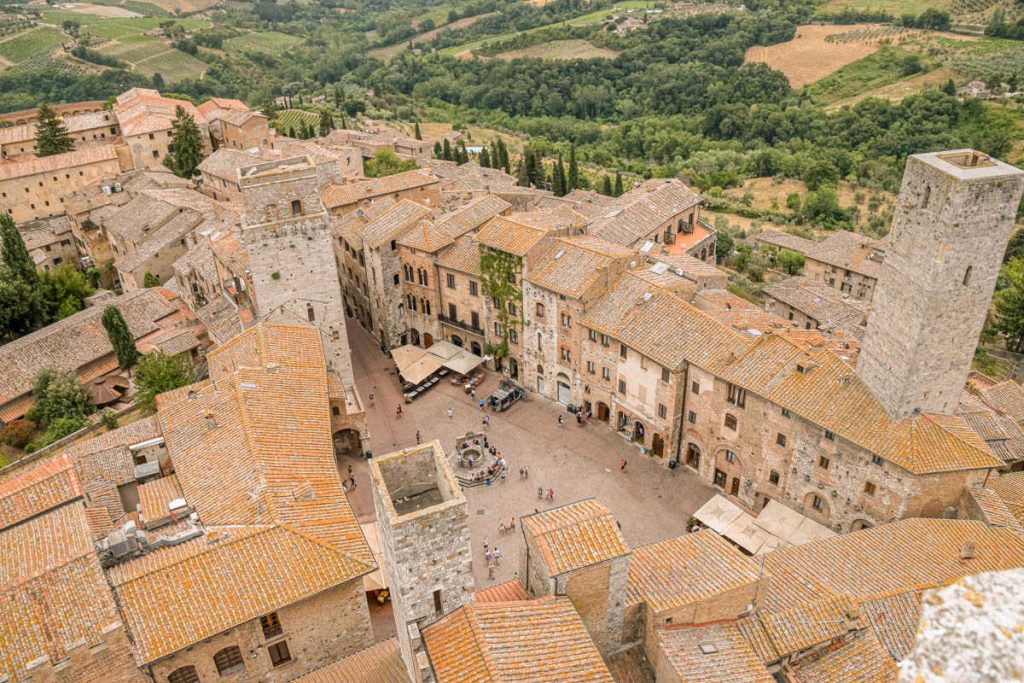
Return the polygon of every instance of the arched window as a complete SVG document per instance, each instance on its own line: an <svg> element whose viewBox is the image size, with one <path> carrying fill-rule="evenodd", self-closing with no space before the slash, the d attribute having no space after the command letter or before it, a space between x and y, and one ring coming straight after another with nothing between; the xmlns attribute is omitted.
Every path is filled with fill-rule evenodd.
<svg viewBox="0 0 1024 683"><path fill-rule="evenodd" d="M543 375L544 373L544 369L542 365L538 364L537 367L537 374L539 375Z"/></svg>
<svg viewBox="0 0 1024 683"><path fill-rule="evenodd" d="M292 200L291 205L291 212L293 216L298 215L302 213L302 202L299 200Z"/></svg>
<svg viewBox="0 0 1024 683"><path fill-rule="evenodd" d="M214 662L220 675L225 676L240 671L244 668L244 664L240 648L236 646L229 646L217 652L214 656Z"/></svg>
<svg viewBox="0 0 1024 683"><path fill-rule="evenodd" d="M194 666L188 665L179 668L170 673L168 677L168 683L199 683L200 679Z"/></svg>

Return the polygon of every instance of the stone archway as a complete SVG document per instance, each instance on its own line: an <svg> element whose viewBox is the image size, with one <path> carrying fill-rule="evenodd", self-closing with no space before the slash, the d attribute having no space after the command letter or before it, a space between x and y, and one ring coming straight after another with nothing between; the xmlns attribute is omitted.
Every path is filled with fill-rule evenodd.
<svg viewBox="0 0 1024 683"><path fill-rule="evenodd" d="M664 439L660 433L655 433L652 438L652 442L651 451L653 455L660 458L664 456Z"/></svg>
<svg viewBox="0 0 1024 683"><path fill-rule="evenodd" d="M610 418L610 409L608 405L604 403L599 401L596 405L597 409L596 415L598 420L607 423Z"/></svg>
<svg viewBox="0 0 1024 683"><path fill-rule="evenodd" d="M636 443L645 444L646 434L646 428L644 424L638 420L635 419L632 440Z"/></svg>
<svg viewBox="0 0 1024 683"><path fill-rule="evenodd" d="M464 343L462 338L457 335L452 335L449 342L458 347L462 348Z"/></svg>
<svg viewBox="0 0 1024 683"><path fill-rule="evenodd" d="M470 345L470 349L473 354L479 356L483 355L481 346L479 342L473 341Z"/></svg>
<svg viewBox="0 0 1024 683"><path fill-rule="evenodd" d="M332 435L332 439L336 458L349 457L357 457L362 455L362 449L360 435L357 430L348 428L339 430Z"/></svg>
<svg viewBox="0 0 1024 683"><path fill-rule="evenodd" d="M415 328L410 328L410 333L409 331L411 342L409 342L413 345L420 346L420 335L419 331Z"/></svg>
<svg viewBox="0 0 1024 683"><path fill-rule="evenodd" d="M742 463L735 451L723 447L716 452L714 463L714 483L734 496L738 496L742 479L743 468Z"/></svg>
<svg viewBox="0 0 1024 683"><path fill-rule="evenodd" d="M519 374L518 367L518 361L514 358L509 358L509 377L514 380L518 379Z"/></svg>
<svg viewBox="0 0 1024 683"><path fill-rule="evenodd" d="M684 461L687 466L699 471L701 458L701 450L699 446L692 442L688 442L686 446L685 459Z"/></svg>
<svg viewBox="0 0 1024 683"><path fill-rule="evenodd" d="M804 498L804 513L811 518L828 526L831 515L829 504L824 495L818 493L810 492Z"/></svg>
<svg viewBox="0 0 1024 683"><path fill-rule="evenodd" d="M870 528L874 525L868 521L864 519L856 519L851 525L851 532Z"/></svg>

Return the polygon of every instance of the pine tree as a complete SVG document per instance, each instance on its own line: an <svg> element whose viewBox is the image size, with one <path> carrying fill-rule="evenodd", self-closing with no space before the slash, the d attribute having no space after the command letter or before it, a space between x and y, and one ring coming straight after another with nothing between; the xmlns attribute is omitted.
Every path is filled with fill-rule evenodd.
<svg viewBox="0 0 1024 683"><path fill-rule="evenodd" d="M479 156L479 162L480 166L486 168L490 168L491 165L490 154L487 147L483 146Z"/></svg>
<svg viewBox="0 0 1024 683"><path fill-rule="evenodd" d="M38 286L38 276L35 265L13 220L7 213L1 213L0 218L0 244L2 244L2 261L12 275L29 286L34 288Z"/></svg>
<svg viewBox="0 0 1024 683"><path fill-rule="evenodd" d="M579 188L579 171L577 161L576 145L571 146L567 180L568 190L571 191Z"/></svg>
<svg viewBox="0 0 1024 683"><path fill-rule="evenodd" d="M610 177L606 174L603 178L601 190L601 194L608 196L613 196L612 184Z"/></svg>
<svg viewBox="0 0 1024 683"><path fill-rule="evenodd" d="M327 136L334 128L334 120L331 111L327 109L323 109L320 114L319 127L319 133L321 137Z"/></svg>
<svg viewBox="0 0 1024 683"><path fill-rule="evenodd" d="M441 159L449 161L453 161L452 149L448 138L445 138L443 142L443 149Z"/></svg>
<svg viewBox="0 0 1024 683"><path fill-rule="evenodd" d="M48 105L44 104L38 108L36 129L37 149L37 156L42 157L69 152L74 149L74 144L61 120Z"/></svg>
<svg viewBox="0 0 1024 683"><path fill-rule="evenodd" d="M120 309L115 306L107 306L102 315L102 322L121 368L126 370L131 368L136 362L138 358L138 353L133 336L126 322Z"/></svg>
<svg viewBox="0 0 1024 683"><path fill-rule="evenodd" d="M623 187L623 183L621 173L617 171L615 177L614 192L614 196L618 197L622 195L624 191Z"/></svg>
<svg viewBox="0 0 1024 683"><path fill-rule="evenodd" d="M443 154L440 141L435 140L433 148L433 157L436 159L441 159Z"/></svg>
<svg viewBox="0 0 1024 683"><path fill-rule="evenodd" d="M168 154L164 160L164 165L181 178L190 178L203 159L203 147L199 130L193 117L189 114L179 105L176 109L175 117L172 123L172 138Z"/></svg>
<svg viewBox="0 0 1024 683"><path fill-rule="evenodd" d="M416 140L423 140L419 124L418 122L415 122L414 127L414 136Z"/></svg>

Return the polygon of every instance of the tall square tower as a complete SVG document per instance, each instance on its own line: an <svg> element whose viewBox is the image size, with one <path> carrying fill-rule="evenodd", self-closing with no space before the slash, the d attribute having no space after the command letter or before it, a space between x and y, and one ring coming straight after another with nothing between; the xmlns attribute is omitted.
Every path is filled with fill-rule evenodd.
<svg viewBox="0 0 1024 683"><path fill-rule="evenodd" d="M950 414L959 401L1024 189L1024 171L973 150L951 151L913 155L908 158L890 235L891 243L883 263L858 363L858 373L894 420L924 412Z"/></svg>
<svg viewBox="0 0 1024 683"><path fill-rule="evenodd" d="M370 473L382 548L387 566L400 648L412 682L430 680L430 668L420 635L420 629L436 619L474 600L471 550L466 501L450 467L441 443L433 442L374 458L370 462Z"/></svg>

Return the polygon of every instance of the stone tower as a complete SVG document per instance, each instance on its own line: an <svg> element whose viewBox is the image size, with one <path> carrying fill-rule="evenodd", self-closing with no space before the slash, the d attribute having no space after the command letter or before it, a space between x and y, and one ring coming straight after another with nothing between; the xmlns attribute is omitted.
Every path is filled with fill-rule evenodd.
<svg viewBox="0 0 1024 683"><path fill-rule="evenodd" d="M959 402L1024 188L1024 172L972 149L914 155L908 158L890 235L891 242L883 263L858 363L858 373L893 419L902 419L920 412L950 414Z"/></svg>
<svg viewBox="0 0 1024 683"><path fill-rule="evenodd" d="M436 441L371 459L370 473L382 548L386 562L399 644L411 680L417 683L431 679L430 668L420 635L420 629L441 616L474 600L471 549L466 502L439 442Z"/></svg>
<svg viewBox="0 0 1024 683"><path fill-rule="evenodd" d="M307 157L296 157L243 167L238 170L244 208L241 240L246 249L254 321L306 322L320 329L328 369L340 382L331 383L332 430L337 450L368 449L369 439L364 410L355 386L340 283L333 248L328 215L319 196L320 183L316 168Z"/></svg>

